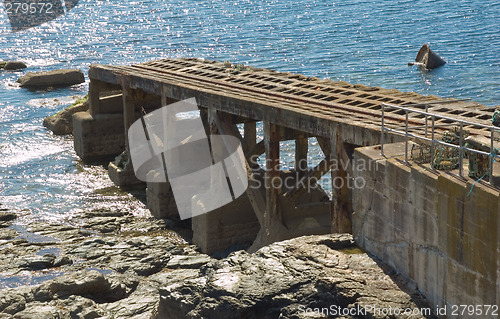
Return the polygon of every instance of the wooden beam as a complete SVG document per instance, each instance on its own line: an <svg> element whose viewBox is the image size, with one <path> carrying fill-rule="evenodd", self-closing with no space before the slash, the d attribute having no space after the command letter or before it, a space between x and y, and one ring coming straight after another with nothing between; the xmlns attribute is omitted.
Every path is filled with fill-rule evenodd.
<svg viewBox="0 0 500 319"><path fill-rule="evenodd" d="M324 175L331 169L331 157L328 155L315 167L310 170L299 180L294 188L287 191L284 195L285 198L291 198L299 196L305 191L312 187L316 182L318 180Z"/></svg>
<svg viewBox="0 0 500 319"><path fill-rule="evenodd" d="M295 169L298 173L298 176L301 177L307 172L308 168L307 160L308 148L308 138L306 137L300 136L295 139Z"/></svg>
<svg viewBox="0 0 500 319"><path fill-rule="evenodd" d="M248 155L249 151L253 149L257 143L256 142L256 123L257 122L253 121L252 122L248 122L244 123L244 129L243 150L246 155L247 153Z"/></svg>

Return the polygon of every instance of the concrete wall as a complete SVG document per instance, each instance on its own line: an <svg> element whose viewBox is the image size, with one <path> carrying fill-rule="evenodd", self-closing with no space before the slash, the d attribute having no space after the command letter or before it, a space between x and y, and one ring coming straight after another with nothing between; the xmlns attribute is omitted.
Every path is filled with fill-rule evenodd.
<svg viewBox="0 0 500 319"><path fill-rule="evenodd" d="M123 115L118 113L110 114L101 114L91 115L87 112L78 112L73 115L73 125L74 147L77 154L84 162L105 161L113 159L124 150L125 145L124 124Z"/></svg>
<svg viewBox="0 0 500 319"><path fill-rule="evenodd" d="M451 318L452 305L500 305L500 251L499 192L477 183L469 194L472 184L458 179L443 172L439 175L428 171L422 166L414 164L409 168L396 158L383 159L380 155L380 150L375 147L357 148L354 155L355 177L362 177L366 182L366 186L353 191L354 214L353 219L353 233L359 245L414 281L420 290L433 305L448 306L447 313ZM390 144L385 147L387 157L395 156L404 152L404 144ZM360 165L364 163L371 163L371 165Z"/></svg>
<svg viewBox="0 0 500 319"><path fill-rule="evenodd" d="M237 199L220 208L192 218L193 239L193 243L199 247L202 252L209 254L213 253L217 251L222 251L234 245L240 245L249 246L255 239L260 229L260 225L246 194L244 194Z"/></svg>

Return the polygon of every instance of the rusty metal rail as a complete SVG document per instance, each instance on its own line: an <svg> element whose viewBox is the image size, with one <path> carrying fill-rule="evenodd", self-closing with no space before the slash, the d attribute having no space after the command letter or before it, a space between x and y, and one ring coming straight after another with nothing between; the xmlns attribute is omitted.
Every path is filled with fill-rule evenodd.
<svg viewBox="0 0 500 319"><path fill-rule="evenodd" d="M489 157L489 170L488 168L490 182L493 174L494 161L500 156L494 148L495 132L499 132L500 128L496 126L481 124L424 111L412 109L406 106L400 106L383 103L381 113L381 155L384 156L384 137L386 132L390 132L401 135L405 137L405 162L409 164L408 155L408 143L410 138L431 143L430 158L431 168L434 169L433 164L434 151L436 145L441 145L459 150L459 176L463 178L463 166L464 152L475 153ZM464 139L464 127L474 128L473 132L477 133L486 130L489 132L490 149L489 153L465 146ZM385 109L396 109L404 111L406 119L404 131L385 127ZM438 139L436 132L439 129L448 126L459 126L459 145L448 143ZM413 128L409 126L408 117L409 112L424 115L426 122L425 135L410 133L409 131ZM437 119L446 120L452 122L438 126L435 124ZM427 120L430 117L431 123L429 126ZM429 129L431 137L427 137Z"/></svg>

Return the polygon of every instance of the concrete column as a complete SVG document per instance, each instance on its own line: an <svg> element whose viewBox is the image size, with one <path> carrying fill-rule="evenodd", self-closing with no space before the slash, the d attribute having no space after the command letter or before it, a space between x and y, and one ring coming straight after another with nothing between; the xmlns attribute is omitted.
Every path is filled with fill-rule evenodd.
<svg viewBox="0 0 500 319"><path fill-rule="evenodd" d="M165 182L147 182L146 194L147 198L147 206L153 216L157 218L169 218L178 219L179 216L174 196L168 177L167 172L165 172L166 180ZM170 104L176 102L175 100L171 99L166 95L167 91L165 85L162 88L161 98L160 102L162 107Z"/></svg>
<svg viewBox="0 0 500 319"><path fill-rule="evenodd" d="M253 210L253 204L249 199L249 195L242 195L233 201L219 208L209 212L192 218L193 242L205 253L211 253L224 250L233 245L240 248L250 245L254 240L259 230L259 222ZM230 116L222 114L212 107L207 110L207 122L209 129L209 134L222 134L240 137L236 125L232 123Z"/></svg>
<svg viewBox="0 0 500 319"><path fill-rule="evenodd" d="M145 182L141 181L136 178L129 152L128 131L130 127L134 122L137 119L135 113L135 106L136 100L134 97L136 92L123 83L122 85L123 117L124 132L123 132L125 143L125 149L122 154L116 157L114 161L109 163L108 168L108 174L110 178L117 186L124 187L138 186L142 188L146 186Z"/></svg>
<svg viewBox="0 0 500 319"><path fill-rule="evenodd" d="M135 102L132 97L133 96L132 91L131 89L124 87L123 88L123 92L122 96L123 102L123 111L125 134L126 148L128 151L128 131L130 127L134 122L136 120L135 109Z"/></svg>
<svg viewBox="0 0 500 319"><path fill-rule="evenodd" d="M352 228L351 215L348 209L349 201L349 197L348 178L346 170L344 168L346 157L341 155L346 154L343 142L341 125L332 122L330 133L330 142L332 161L332 167L337 168L336 170L332 169L331 171L332 185L332 202L331 206L332 232L337 233L352 233Z"/></svg>
<svg viewBox="0 0 500 319"><path fill-rule="evenodd" d="M101 112L100 94L103 89L104 85L104 83L98 80L92 79L90 79L89 90L89 113L92 115L101 114Z"/></svg>

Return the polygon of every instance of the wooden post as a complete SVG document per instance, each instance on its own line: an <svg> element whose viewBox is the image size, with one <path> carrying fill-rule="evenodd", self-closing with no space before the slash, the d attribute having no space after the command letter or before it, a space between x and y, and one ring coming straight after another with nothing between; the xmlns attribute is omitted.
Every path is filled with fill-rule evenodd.
<svg viewBox="0 0 500 319"><path fill-rule="evenodd" d="M282 218L279 205L279 197L281 193L280 164L280 159L279 128L278 126L267 121L264 121L264 136L266 155L266 173L265 177L266 187L266 211L264 220L266 235L270 236L272 231L277 231L277 229L273 229L275 225L282 224Z"/></svg>
<svg viewBox="0 0 500 319"><path fill-rule="evenodd" d="M246 155L255 147L256 143L256 122L251 121L253 122L245 122L244 125L244 138L242 147L243 147L244 154L246 154Z"/></svg>
<svg viewBox="0 0 500 319"><path fill-rule="evenodd" d="M307 171L308 167L307 163L308 145L308 138L305 137L301 135L299 135L295 140L295 169L297 173L298 177L302 177Z"/></svg>
<svg viewBox="0 0 500 319"><path fill-rule="evenodd" d="M343 142L342 135L341 125L335 123L331 123L330 139L332 162L331 179L332 177L332 194L331 217L332 223L331 228L333 233L352 233L352 229L350 212L348 210L349 191L348 184L348 176L345 167L348 164L344 155L346 153Z"/></svg>

